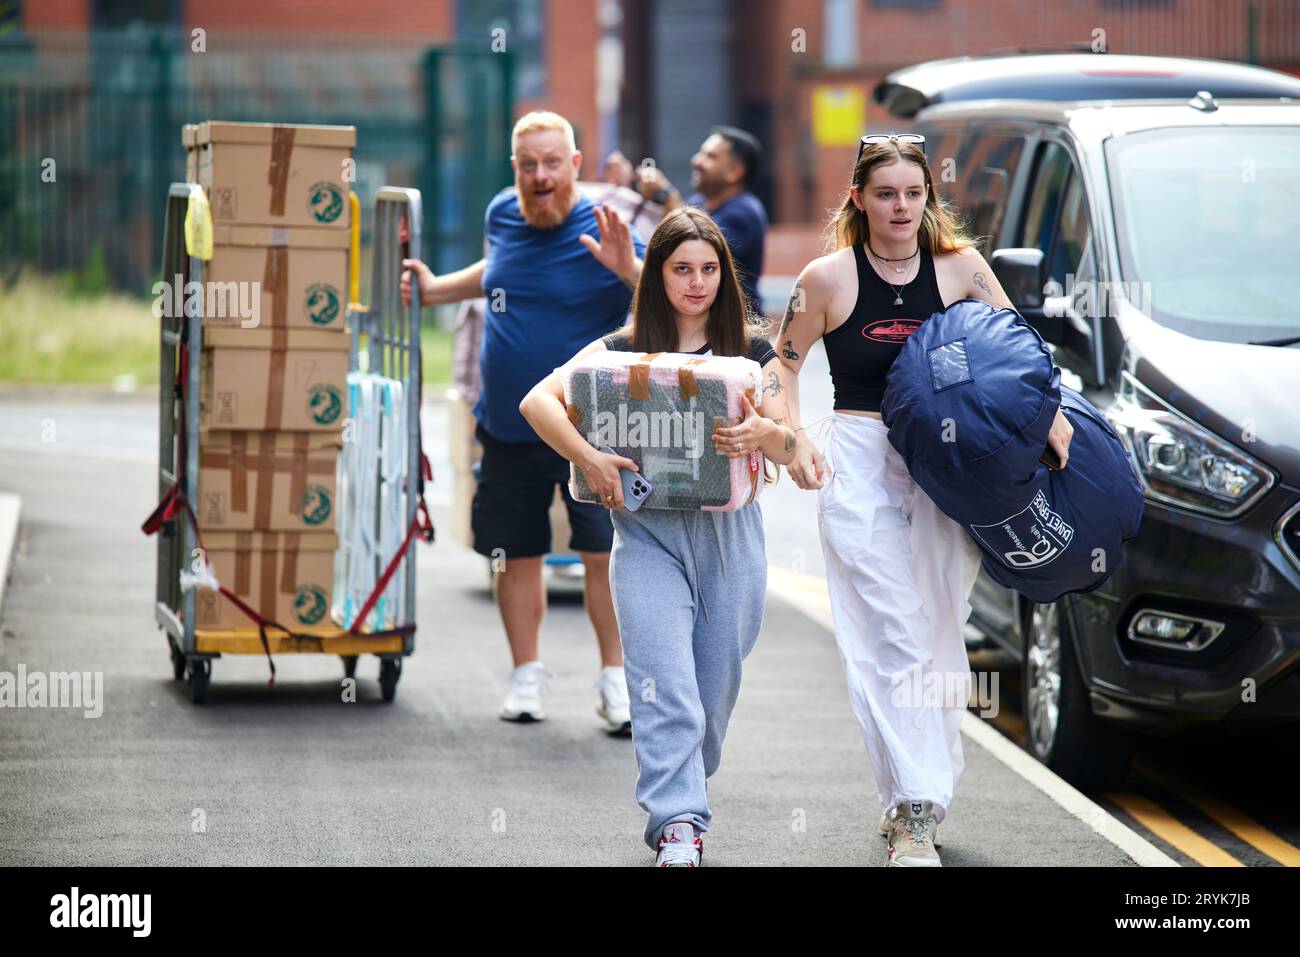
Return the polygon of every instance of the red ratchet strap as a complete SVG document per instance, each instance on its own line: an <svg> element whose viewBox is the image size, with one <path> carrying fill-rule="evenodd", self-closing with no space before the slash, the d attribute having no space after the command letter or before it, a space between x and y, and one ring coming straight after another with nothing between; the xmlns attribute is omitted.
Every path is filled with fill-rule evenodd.
<svg viewBox="0 0 1300 957"><path fill-rule="evenodd" d="M196 517L189 502L181 492L179 482L170 488L141 527L144 534L151 535L157 532L165 522L173 520L178 511L183 511L188 517L194 531L196 543L206 556L206 549L203 544ZM218 591L257 625L261 642L267 659L271 674L268 685L274 687L276 670L269 648L267 633L268 628L274 628L294 638L309 638L313 636L299 635L275 621L262 616L238 597L233 591L218 582Z"/></svg>
<svg viewBox="0 0 1300 957"><path fill-rule="evenodd" d="M434 538L434 529L425 502L422 497L418 503L416 512L412 520L401 545L388 564L380 579L351 626L349 633L355 636L361 634L360 629L363 622L373 609L406 554L413 538L418 531L423 542L430 543ZM370 637L394 634L406 634L414 630L413 624L381 632L368 633ZM424 466L428 467L427 457Z"/></svg>

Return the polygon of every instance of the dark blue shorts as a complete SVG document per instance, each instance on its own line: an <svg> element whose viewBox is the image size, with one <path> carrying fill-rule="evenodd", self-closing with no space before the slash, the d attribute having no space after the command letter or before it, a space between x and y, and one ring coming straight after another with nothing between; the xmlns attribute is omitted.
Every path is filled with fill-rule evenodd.
<svg viewBox="0 0 1300 957"><path fill-rule="evenodd" d="M552 551L549 511L557 483L561 489L571 528L569 549L580 552L609 552L612 546L613 528L608 510L595 504L575 502L569 494L570 463L543 442L508 443L495 439L478 425L475 433L483 448L471 518L475 552L491 557L502 555L507 558L540 557Z"/></svg>

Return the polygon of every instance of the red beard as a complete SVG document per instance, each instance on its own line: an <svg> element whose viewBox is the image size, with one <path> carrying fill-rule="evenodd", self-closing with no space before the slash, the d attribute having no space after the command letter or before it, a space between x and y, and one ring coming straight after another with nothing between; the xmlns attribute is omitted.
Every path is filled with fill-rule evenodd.
<svg viewBox="0 0 1300 957"><path fill-rule="evenodd" d="M551 201L545 209L539 209L532 203L532 194L521 187L517 179L516 187L521 213L526 222L535 228L544 229L556 228L565 222L575 202L575 187L571 181L555 186Z"/></svg>

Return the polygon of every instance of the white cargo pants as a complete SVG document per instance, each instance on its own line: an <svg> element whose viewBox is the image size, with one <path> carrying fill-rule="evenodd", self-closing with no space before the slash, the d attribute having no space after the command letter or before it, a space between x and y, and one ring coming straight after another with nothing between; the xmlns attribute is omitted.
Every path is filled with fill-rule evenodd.
<svg viewBox="0 0 1300 957"><path fill-rule="evenodd" d="M846 674L852 707L861 729L883 809L889 812L904 800L931 800L940 822L947 811L964 764L959 728L969 695L970 673L962 632L971 609L968 598L979 570L979 550L960 526L943 514L912 480L900 456L888 442L885 424L870 417L835 413L826 450L833 476L819 494L818 515L836 638Z"/></svg>

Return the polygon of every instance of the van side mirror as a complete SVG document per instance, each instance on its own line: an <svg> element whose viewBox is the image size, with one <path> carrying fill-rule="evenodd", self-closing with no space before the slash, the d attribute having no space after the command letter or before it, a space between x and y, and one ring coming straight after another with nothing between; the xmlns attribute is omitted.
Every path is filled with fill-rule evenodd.
<svg viewBox="0 0 1300 957"><path fill-rule="evenodd" d="M989 264L1013 304L1020 313L1048 342L1060 343L1064 335L1063 318L1058 309L1050 310L1051 316L1044 310L1043 251L1036 248L1004 248L994 251Z"/></svg>

